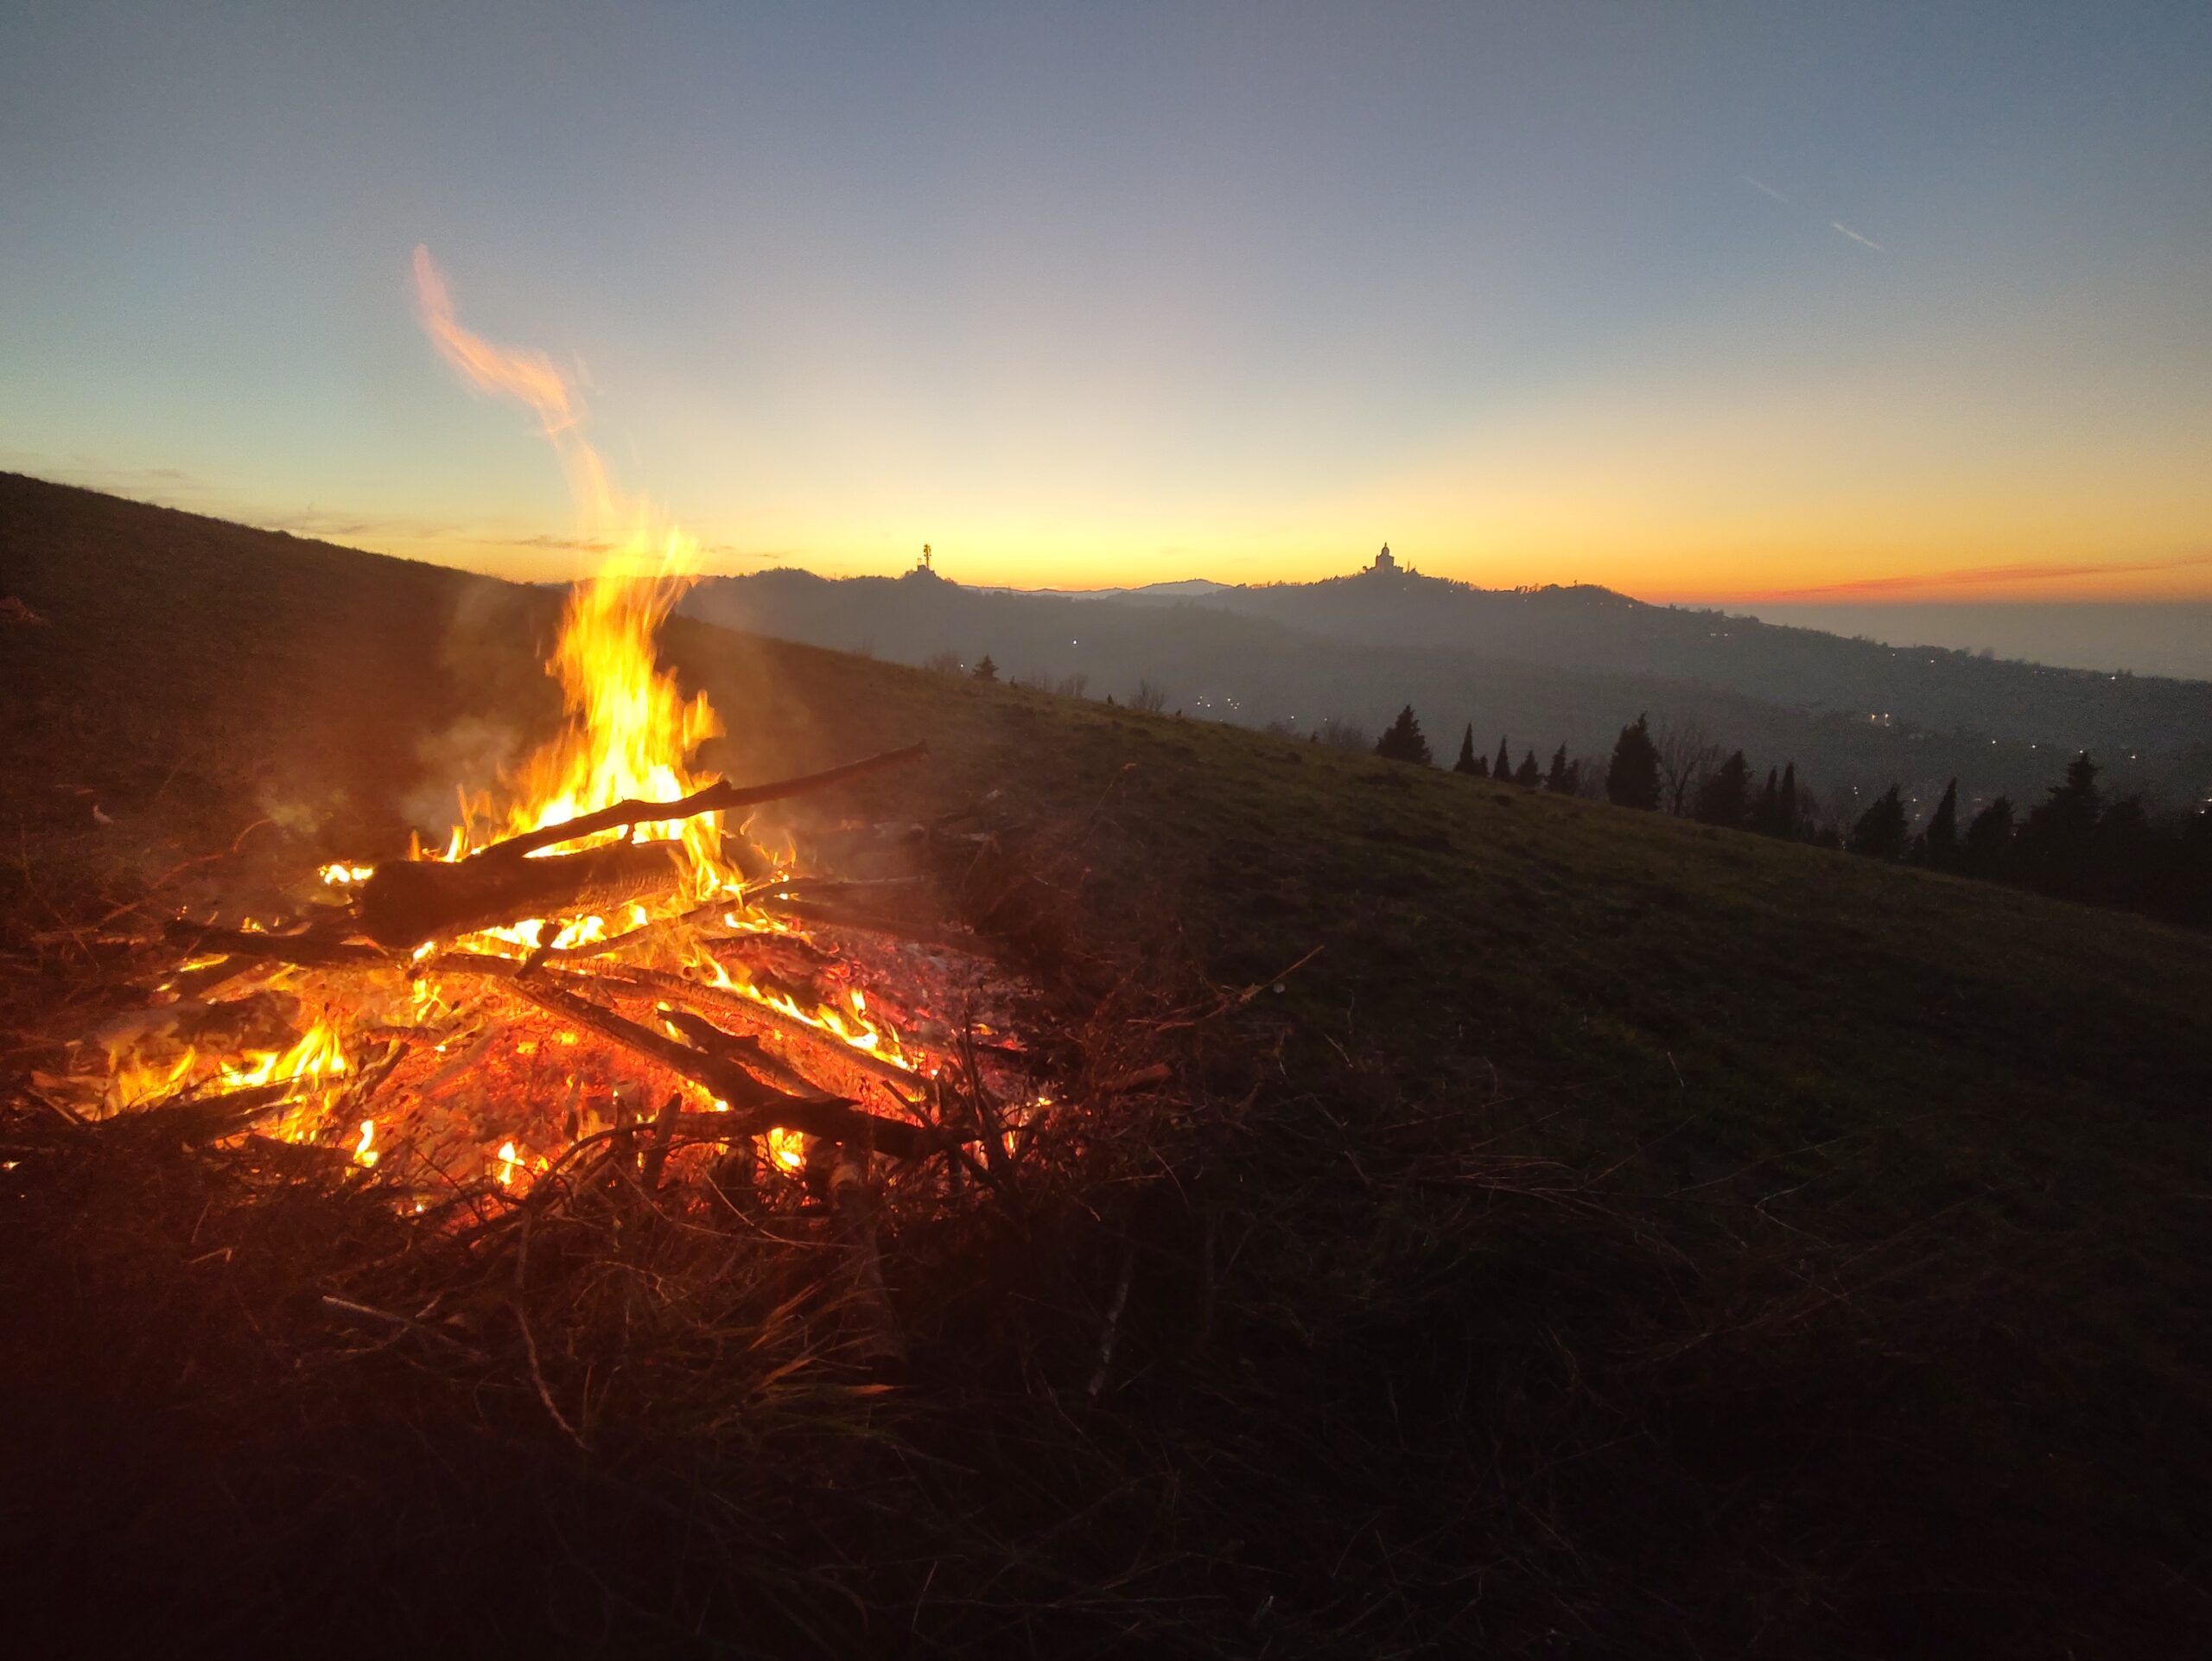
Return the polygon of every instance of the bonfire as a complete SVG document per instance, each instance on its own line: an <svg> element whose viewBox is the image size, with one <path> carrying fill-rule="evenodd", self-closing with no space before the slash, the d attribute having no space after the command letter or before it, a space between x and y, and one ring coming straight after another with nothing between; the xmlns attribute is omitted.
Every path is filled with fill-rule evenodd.
<svg viewBox="0 0 2212 1661"><path fill-rule="evenodd" d="M908 856L931 827L830 825L758 834L745 815L918 759L919 743L777 782L742 785L694 773L690 758L722 725L703 694L686 699L656 654L657 633L696 568L692 540L612 490L568 380L542 357L497 348L459 326L438 272L418 250L417 285L429 334L475 387L520 397L540 417L594 533L620 525L619 550L571 594L548 666L562 687L566 716L552 738L492 790L461 800L449 836L404 858L303 870L283 913L175 915L162 932L171 958L134 1009L90 1034L68 1066L35 1081L49 1106L79 1122L146 1119L188 1144L226 1148L286 1168L352 1169L409 1212L483 1220L531 1195L581 1193L611 1169L650 1192L693 1177L753 1188L775 1182L841 1219L871 1282L873 1160L933 1165L942 1185L990 1178L1018 1154L1051 1100L1009 1024L1015 989L968 937L912 903L930 876Z"/></svg>

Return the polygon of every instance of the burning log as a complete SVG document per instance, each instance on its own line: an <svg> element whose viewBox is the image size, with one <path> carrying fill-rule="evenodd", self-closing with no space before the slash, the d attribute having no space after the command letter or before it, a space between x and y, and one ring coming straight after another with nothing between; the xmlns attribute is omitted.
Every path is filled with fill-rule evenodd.
<svg viewBox="0 0 2212 1661"><path fill-rule="evenodd" d="M167 1136L185 1146L199 1146L234 1137L283 1106L293 1093L296 1081L287 1080L238 1089L219 1094L164 1103L134 1114L100 1122L114 1134Z"/></svg>
<svg viewBox="0 0 2212 1661"><path fill-rule="evenodd" d="M541 859L494 858L488 853L456 862L411 860L384 862L358 893L356 921L359 931L383 946L406 951L434 939L532 918L598 911L664 895L683 881L680 844L665 841L613 845Z"/></svg>
<svg viewBox="0 0 2212 1661"><path fill-rule="evenodd" d="M729 1034L693 1012L678 1009L665 1010L664 1018L696 1047L710 1053L721 1053L752 1073L798 1098L825 1100L840 1099L819 1089L799 1072L770 1053L756 1036Z"/></svg>
<svg viewBox="0 0 2212 1661"><path fill-rule="evenodd" d="M716 1099L744 1111L730 1115L730 1133L758 1134L774 1128L838 1142L869 1141L893 1157L914 1158L936 1150L938 1139L918 1126L862 1112L843 1098L820 1094L807 1098L789 1094L765 1083L726 1054L709 1053L660 1034L531 975L514 975L502 977L508 989L549 1013L594 1032L707 1089Z"/></svg>
<svg viewBox="0 0 2212 1661"><path fill-rule="evenodd" d="M234 958L272 958L304 966L374 965L390 962L389 954L376 947L348 943L327 925L318 924L301 932L280 933L214 927L179 920L166 926L165 939L191 949L196 954L219 954Z"/></svg>
<svg viewBox="0 0 2212 1661"><path fill-rule="evenodd" d="M632 824L666 823L805 794L925 755L927 745L920 742L814 773L760 786L734 786L725 780L673 802L626 801L512 837L485 849L471 860L516 859L543 848Z"/></svg>
<svg viewBox="0 0 2212 1661"><path fill-rule="evenodd" d="M918 1089L922 1083L912 1072L870 1052L840 1042L817 1026L771 1003L759 1002L734 990L698 983L668 971L627 966L620 971L594 977L610 990L653 996L698 1009L709 1009L797 1037L804 1041L834 1047L834 1053L846 1064L866 1071L904 1091Z"/></svg>
<svg viewBox="0 0 2212 1661"><path fill-rule="evenodd" d="M601 910L664 894L683 878L681 849L672 842L626 843L542 858L526 857L542 850L638 824L664 824L807 793L908 760L926 752L919 743L810 775L760 786L737 786L724 780L672 802L626 801L508 838L458 862L410 860L380 863L357 894L359 931L387 948L413 949L431 939L525 919Z"/></svg>

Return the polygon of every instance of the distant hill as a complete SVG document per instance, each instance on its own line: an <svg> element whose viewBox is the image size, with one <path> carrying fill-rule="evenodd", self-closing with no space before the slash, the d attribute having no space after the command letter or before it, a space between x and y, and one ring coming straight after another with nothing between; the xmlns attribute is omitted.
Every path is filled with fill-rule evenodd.
<svg viewBox="0 0 2212 1661"><path fill-rule="evenodd" d="M1362 644L1455 647L1535 663L1696 680L1794 709L1889 716L1938 730L1963 730L2101 751L2176 749L2212 737L2212 683L2121 675L1983 659L1966 651L1891 646L1708 610L1654 606L1594 585L1494 590L1406 571L1373 571L1318 582L1220 589L1205 604Z"/></svg>
<svg viewBox="0 0 2212 1661"><path fill-rule="evenodd" d="M1489 591L1407 572L1375 573L1301 585L1207 589L1188 599L1147 593L1088 596L969 589L928 573L837 581L783 570L702 582L686 605L706 620L915 664L948 652L969 662L988 653L1003 673L1126 699L1141 679L1165 691L1169 709L1256 727L1280 721L1306 733L1332 718L1376 729L1411 701L1439 748L1471 722L1485 754L1507 735L1515 752L1604 754L1622 724L1649 710L1656 723L1690 723L1763 767L1793 759L1817 789L1848 800L1848 788L1898 783L1929 799L1955 774L1970 801L2001 792L2036 799L2075 749L2088 748L2109 766L2112 786L2179 805L2212 787L2212 684L2101 675L1980 659L1966 652L1902 649L1710 613L1654 607L1598 587Z"/></svg>
<svg viewBox="0 0 2212 1661"><path fill-rule="evenodd" d="M1228 586L1205 579L1185 579L1137 586L1084 589L984 588L978 592L1032 594L1076 600L1114 599L1135 603L1168 603L1201 598L1224 592Z"/></svg>

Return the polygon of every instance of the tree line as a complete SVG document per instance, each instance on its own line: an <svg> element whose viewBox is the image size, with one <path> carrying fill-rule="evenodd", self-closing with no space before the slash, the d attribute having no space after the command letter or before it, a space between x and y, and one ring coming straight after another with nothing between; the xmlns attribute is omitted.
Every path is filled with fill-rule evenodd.
<svg viewBox="0 0 2212 1661"><path fill-rule="evenodd" d="M2108 800L2096 782L2100 769L2084 751L2039 802L2022 814L2007 797L1998 796L1961 824L1957 779L1950 780L1936 809L1918 825L1895 782L1854 817L1821 808L1798 778L1794 760L1767 770L1763 783L1741 748L1724 754L1692 727L1653 732L1647 715L1623 727L1604 765L1570 760L1563 742L1543 767L1530 747L1516 765L1503 736L1494 760L1478 753L1471 722L1465 728L1453 773L1575 795L1592 794L1630 810L1668 812L1701 823L1847 850L1854 855L2025 888L2059 897L2130 908L2197 926L2212 926L2212 804L2183 813L2154 816L2135 795ZM1430 766L1434 760L1410 704L1373 745L1376 755Z"/></svg>
<svg viewBox="0 0 2212 1661"><path fill-rule="evenodd" d="M2153 814L2136 795L2108 799L2096 783L2100 770L2085 751L2024 813L2004 795L1981 806L1963 824L1955 777L1924 823L1918 823L1895 782L1862 810L1842 792L1823 805L1791 759L1760 775L1741 748L1724 751L1692 722L1652 727L1647 714L1622 727L1610 756L1572 758L1561 741L1544 764L1530 745L1516 763L1509 738L1501 735L1494 756L1478 750L1472 722L1465 727L1452 773L1587 799L1976 879L2003 882L2064 898L2138 910L2194 926L2212 926L2212 803L2180 813ZM1358 724L1334 719L1299 735L1285 722L1269 722L1269 733L1428 767L1436 760L1410 703L1372 743ZM1000 671L988 653L972 664L945 652L925 665L942 672L995 681ZM1082 697L1088 678L1074 675L1055 684L1040 676L1017 676L1013 684ZM1167 699L1159 686L1141 680L1126 700L1137 711L1161 712Z"/></svg>

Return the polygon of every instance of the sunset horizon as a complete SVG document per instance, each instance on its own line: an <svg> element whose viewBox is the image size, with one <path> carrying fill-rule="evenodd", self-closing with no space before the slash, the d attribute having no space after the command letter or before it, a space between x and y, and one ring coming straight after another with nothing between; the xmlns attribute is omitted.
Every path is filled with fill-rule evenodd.
<svg viewBox="0 0 2212 1661"><path fill-rule="evenodd" d="M1883 26L1873 15L1666 20L1422 9L1367 34L1326 10L1164 14L1143 29L988 9L848 33L826 18L676 17L649 36L579 35L543 54L480 22L427 44L365 19L299 33L137 16L123 51L59 13L15 26L48 73L10 86L18 134L99 111L104 143L30 152L0 192L17 238L0 359L0 467L358 546L536 581L578 576L591 556L540 441L512 409L465 397L414 327L408 262L417 243L434 247L476 328L562 366L613 469L695 534L711 568L895 575L927 541L963 581L1038 589L1315 580L1389 540L1423 571L1487 586L1591 582L1662 603L2212 601L2212 320L2200 302L2212 258L2203 124L2189 124L2205 28L2150 8L2086 31L2057 8Z"/></svg>

